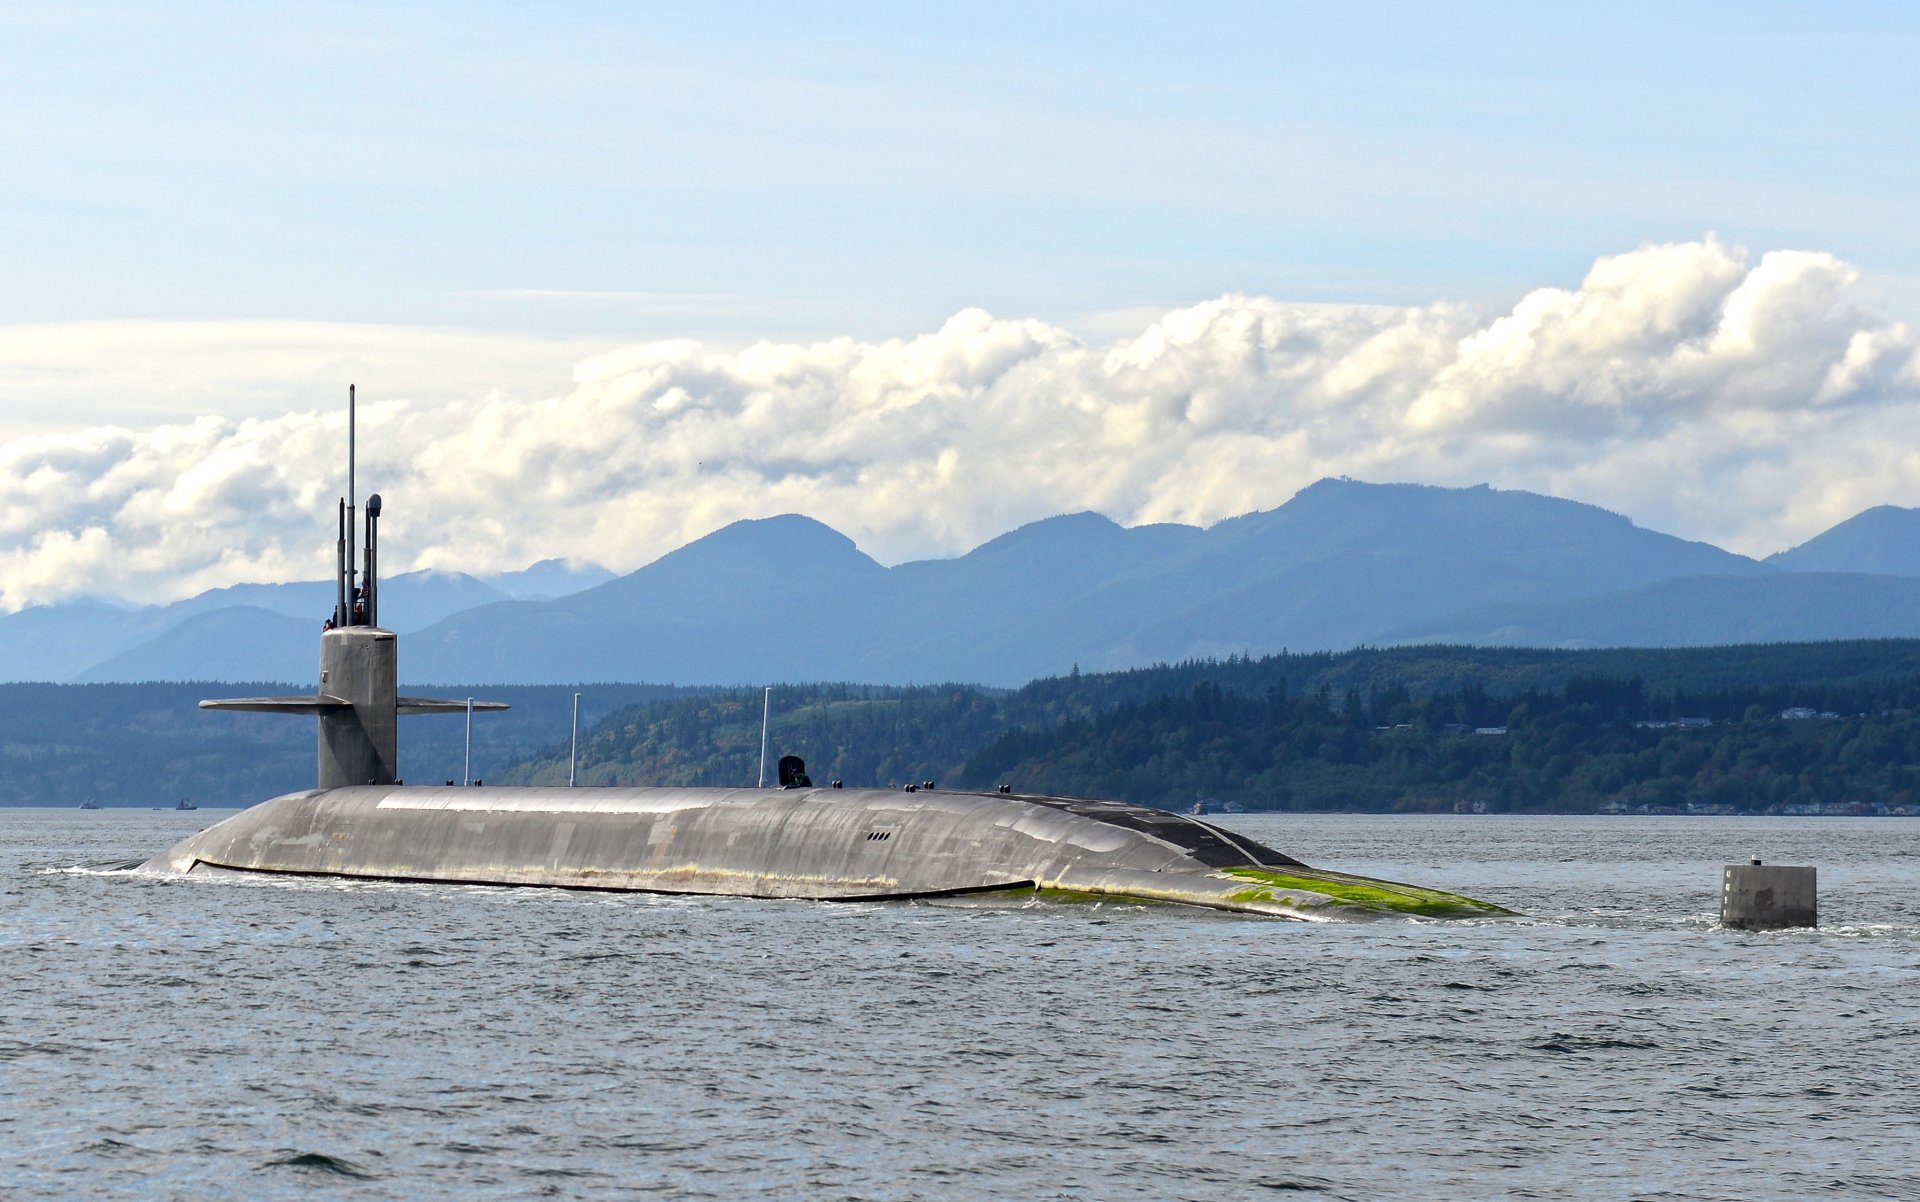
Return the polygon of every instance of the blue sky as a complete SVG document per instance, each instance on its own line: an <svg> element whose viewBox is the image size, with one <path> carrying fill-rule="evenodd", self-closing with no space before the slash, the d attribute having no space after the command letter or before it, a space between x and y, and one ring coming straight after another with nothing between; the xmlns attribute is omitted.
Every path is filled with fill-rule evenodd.
<svg viewBox="0 0 1920 1202"><path fill-rule="evenodd" d="M1920 8L1912 5L1656 4L101 4L0 7L0 610L81 592L164 599L218 584L324 575L346 384L368 401L362 464L389 489L393 565L508 570L556 553L629 569L731 520L797 510L830 522L885 561L960 552L1023 521L1088 508L1123 521L1207 521L1278 504L1322 475L1534 489L1608 506L1650 526L1757 554L1781 550L1874 503L1920 504Z"/></svg>
<svg viewBox="0 0 1920 1202"><path fill-rule="evenodd" d="M1829 250L1896 288L1920 271L1911 211L1920 191L1920 22L1912 5L1069 5L110 5L11 6L0 19L2 321L279 318L452 325L556 334L878 335L917 332L965 305L1056 320L1245 291L1295 299L1417 303L1440 297L1497 297L1578 274L1597 254L1714 231L1741 245Z"/></svg>

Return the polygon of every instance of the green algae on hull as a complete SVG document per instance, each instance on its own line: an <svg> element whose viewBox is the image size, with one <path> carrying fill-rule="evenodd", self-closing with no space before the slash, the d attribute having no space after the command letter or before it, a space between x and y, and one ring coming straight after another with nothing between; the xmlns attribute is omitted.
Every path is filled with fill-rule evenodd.
<svg viewBox="0 0 1920 1202"><path fill-rule="evenodd" d="M1047 902L1064 905L1096 905L1123 902L1142 905L1159 904L1156 900L1123 893L1109 893L1052 886L1031 887L1031 896Z"/></svg>
<svg viewBox="0 0 1920 1202"><path fill-rule="evenodd" d="M1218 870L1224 875L1255 883L1253 888L1237 890L1227 895L1231 901L1247 904L1264 903L1291 906L1296 904L1289 891L1324 895L1332 906L1367 908L1424 917L1454 918L1510 915L1514 912L1496 905L1449 892L1333 872L1308 869L1289 873L1254 867L1235 867Z"/></svg>

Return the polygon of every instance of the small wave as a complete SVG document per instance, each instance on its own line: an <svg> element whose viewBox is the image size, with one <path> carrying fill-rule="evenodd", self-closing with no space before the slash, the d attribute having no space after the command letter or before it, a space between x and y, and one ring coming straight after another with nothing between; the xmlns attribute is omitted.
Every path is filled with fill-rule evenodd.
<svg viewBox="0 0 1920 1202"><path fill-rule="evenodd" d="M79 1046L49 1041L0 1040L0 1062L6 1062L44 1056L59 1057L77 1054L83 1050Z"/></svg>
<svg viewBox="0 0 1920 1202"><path fill-rule="evenodd" d="M538 1178L586 1179L611 1180L611 1174L591 1169L577 1169L553 1166L520 1169L520 1175Z"/></svg>
<svg viewBox="0 0 1920 1202"><path fill-rule="evenodd" d="M1535 1050L1564 1054L1574 1054L1597 1051L1618 1050L1654 1050L1661 1046L1658 1042L1640 1039L1571 1035L1555 1032L1546 1039L1531 1045Z"/></svg>
<svg viewBox="0 0 1920 1202"><path fill-rule="evenodd" d="M263 1163L261 1169L290 1168L304 1172L324 1174L362 1180L375 1180L378 1175L367 1170L350 1160L321 1153L305 1152L293 1153Z"/></svg>
<svg viewBox="0 0 1920 1202"><path fill-rule="evenodd" d="M157 1154L149 1149L127 1142L107 1137L81 1145L79 1152L105 1157L120 1157L151 1156Z"/></svg>
<svg viewBox="0 0 1920 1202"><path fill-rule="evenodd" d="M1900 923L1853 923L1830 925L1804 929L1807 933L1853 939L1895 939L1912 940L1920 937L1920 926ZM1769 934L1778 934L1787 932L1765 932Z"/></svg>
<svg viewBox="0 0 1920 1202"><path fill-rule="evenodd" d="M147 862L143 859L126 859L89 864L44 867L38 870L39 875L109 876L130 874L138 870Z"/></svg>
<svg viewBox="0 0 1920 1202"><path fill-rule="evenodd" d="M1306 1176L1279 1178L1258 1181L1256 1184L1263 1189L1276 1192L1310 1192L1325 1193L1335 1189L1335 1183L1321 1178Z"/></svg>

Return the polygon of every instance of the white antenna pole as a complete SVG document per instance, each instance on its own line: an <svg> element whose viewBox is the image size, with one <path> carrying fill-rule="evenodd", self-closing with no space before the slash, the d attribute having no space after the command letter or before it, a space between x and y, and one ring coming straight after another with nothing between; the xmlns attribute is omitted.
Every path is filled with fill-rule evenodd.
<svg viewBox="0 0 1920 1202"><path fill-rule="evenodd" d="M767 687L764 694L763 705L763 725L760 764L759 788L767 788L767 771L771 694L771 687Z"/></svg>
<svg viewBox="0 0 1920 1202"><path fill-rule="evenodd" d="M358 554L355 517L356 505L356 387L350 383L349 390L349 475L347 501L347 600L348 613L342 616L348 624L352 624L352 613L357 572Z"/></svg>
<svg viewBox="0 0 1920 1202"><path fill-rule="evenodd" d="M581 695L578 691L573 694L572 747L570 751L569 770L569 787L575 787L577 755L579 706Z"/></svg>
<svg viewBox="0 0 1920 1202"><path fill-rule="evenodd" d="M463 785L471 785L471 739L473 708L473 698L468 697L466 708L465 763L463 771Z"/></svg>

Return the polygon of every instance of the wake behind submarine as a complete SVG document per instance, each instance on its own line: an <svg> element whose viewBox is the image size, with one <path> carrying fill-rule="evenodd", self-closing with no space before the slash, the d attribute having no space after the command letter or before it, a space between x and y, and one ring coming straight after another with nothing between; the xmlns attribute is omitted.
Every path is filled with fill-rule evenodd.
<svg viewBox="0 0 1920 1202"><path fill-rule="evenodd" d="M397 636L378 625L378 494L367 498L363 547L351 546L356 519L350 432L348 494L339 504L335 611L322 632L318 687L313 695L201 701L202 708L314 715L318 719L319 787L264 801L181 842L144 867L185 874L208 868L292 875L822 900L908 899L1006 891L1172 903L1318 922L1393 915L1456 919L1508 914L1502 907L1446 892L1312 868L1291 857L1193 817L1119 802L995 792L814 788L802 774L783 770L783 788L406 786L396 779L398 717L412 714L465 712L468 701L397 695Z"/></svg>

